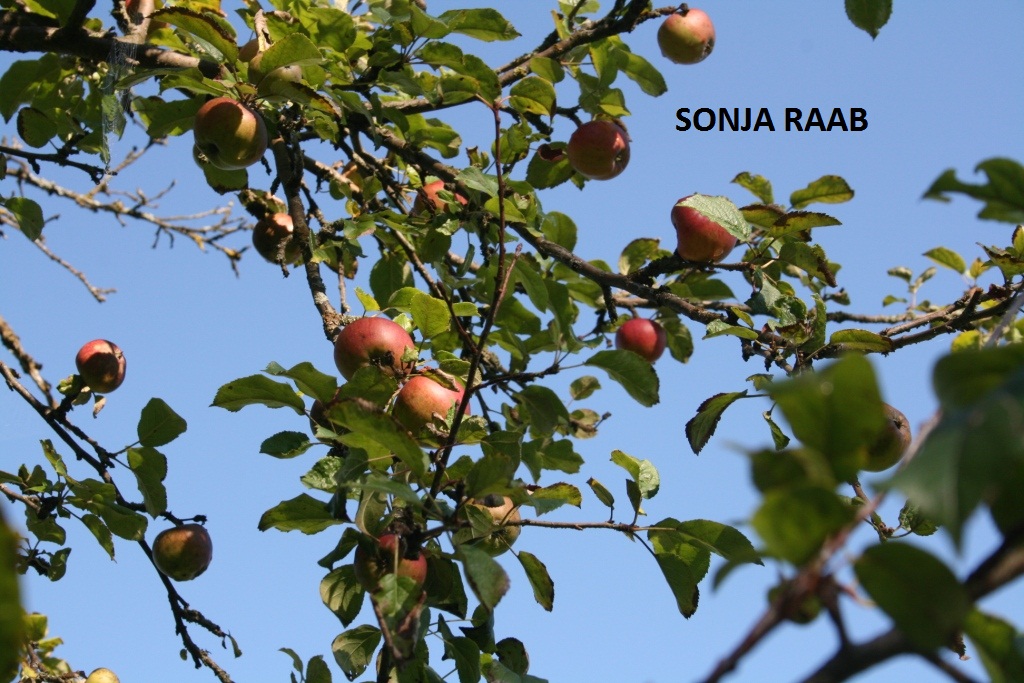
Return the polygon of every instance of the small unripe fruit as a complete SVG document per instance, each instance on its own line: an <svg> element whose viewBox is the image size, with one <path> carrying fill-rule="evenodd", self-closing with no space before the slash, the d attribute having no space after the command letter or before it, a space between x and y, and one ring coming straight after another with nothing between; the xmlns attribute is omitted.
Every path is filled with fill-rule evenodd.
<svg viewBox="0 0 1024 683"><path fill-rule="evenodd" d="M93 392L102 394L111 392L119 387L125 378L126 368L125 356L117 345L107 340L98 339L89 342L81 347L77 354L75 359L77 370L83 381Z"/></svg>
<svg viewBox="0 0 1024 683"><path fill-rule="evenodd" d="M655 321L642 318L634 318L624 322L616 332L615 341L616 349L632 351L652 363L661 357L667 345L667 335L665 329Z"/></svg>
<svg viewBox="0 0 1024 683"><path fill-rule="evenodd" d="M386 317L364 317L356 320L342 328L335 341L334 357L337 368L345 379L351 379L359 368L369 365L375 365L392 375L399 376L405 374L401 359L407 349L416 350L411 336L399 325Z"/></svg>
<svg viewBox="0 0 1024 683"><path fill-rule="evenodd" d="M718 262L725 258L736 245L737 239L723 227L692 207L679 205L691 195L678 200L671 210L671 220L677 233L677 254L686 260L698 262Z"/></svg>
<svg viewBox="0 0 1024 683"><path fill-rule="evenodd" d="M427 571L426 557L420 552L411 553L404 540L392 533L382 534L374 545L361 543L356 549L354 560L354 570L356 579L365 590L372 593L379 587L380 581L386 574L394 574L411 579L418 588L422 587L426 579Z"/></svg>
<svg viewBox="0 0 1024 683"><path fill-rule="evenodd" d="M566 150L570 165L584 177L596 180L606 180L616 177L625 170L630 158L629 138L625 130L611 120L593 120L578 127L570 137Z"/></svg>
<svg viewBox="0 0 1024 683"><path fill-rule="evenodd" d="M294 230L292 218L286 213L274 213L265 215L257 222L253 229L252 238L253 245L257 252L268 262L275 263L282 259L285 264L294 264L301 261L301 248L291 240Z"/></svg>
<svg viewBox="0 0 1024 683"><path fill-rule="evenodd" d="M211 563L213 550L210 536L205 527L199 524L192 523L166 529L157 535L152 545L153 559L157 567L163 574L176 581L186 581L194 579L203 573Z"/></svg>
<svg viewBox="0 0 1024 683"><path fill-rule="evenodd" d="M679 64L695 64L704 60L713 50L715 43L715 29L709 16L703 10L690 8L685 14L677 13L668 16L657 31L657 41L663 55L672 62Z"/></svg>
<svg viewBox="0 0 1024 683"><path fill-rule="evenodd" d="M101 667L92 671L86 679L84 683L120 683L119 679L115 673L109 669Z"/></svg>
<svg viewBox="0 0 1024 683"><path fill-rule="evenodd" d="M885 427L868 449L867 454L867 462L862 469L872 472L879 472L888 469L897 464L911 443L911 434L908 420L902 412L890 405L883 403L883 409L886 420Z"/></svg>
<svg viewBox="0 0 1024 683"><path fill-rule="evenodd" d="M495 494L491 494L479 499L475 499L469 503L483 508L491 515L493 523L498 527L488 535L478 540L473 544L487 552L490 556L498 556L509 550L521 534L522 527L517 523L521 521L521 514L518 508L509 497Z"/></svg>

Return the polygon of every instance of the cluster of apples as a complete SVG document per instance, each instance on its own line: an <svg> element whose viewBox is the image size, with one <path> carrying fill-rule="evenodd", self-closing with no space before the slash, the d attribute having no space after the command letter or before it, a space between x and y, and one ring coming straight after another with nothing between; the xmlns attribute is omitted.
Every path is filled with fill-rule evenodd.
<svg viewBox="0 0 1024 683"><path fill-rule="evenodd" d="M566 148L566 155L572 168L586 178L594 180L608 180L616 177L624 171L630 159L629 137L623 124L620 120L597 119L581 125L572 133ZM677 64L696 64L711 54L715 44L715 29L710 17L702 10L688 7L684 4L661 24L657 33L657 42L664 57Z"/></svg>

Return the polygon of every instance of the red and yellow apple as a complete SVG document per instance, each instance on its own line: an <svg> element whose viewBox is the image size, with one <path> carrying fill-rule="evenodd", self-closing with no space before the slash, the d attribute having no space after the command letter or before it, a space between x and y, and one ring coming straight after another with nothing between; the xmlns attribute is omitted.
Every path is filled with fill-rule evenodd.
<svg viewBox="0 0 1024 683"><path fill-rule="evenodd" d="M718 262L725 258L736 245L737 239L722 226L692 207L681 205L689 196L679 199L671 211L671 219L677 234L677 254L684 259L697 262Z"/></svg>
<svg viewBox="0 0 1024 683"><path fill-rule="evenodd" d="M191 523L165 529L158 534L152 544L153 561L159 570L174 581L189 581L201 575L209 566L212 560L213 547L211 537L203 525Z"/></svg>
<svg viewBox="0 0 1024 683"><path fill-rule="evenodd" d="M483 508L489 513L496 528L488 535L475 541L474 545L484 550L491 556L497 556L509 550L521 534L522 527L517 523L521 521L521 515L519 509L509 497L495 494L490 494L479 499L473 499L470 504Z"/></svg>
<svg viewBox="0 0 1024 683"><path fill-rule="evenodd" d="M420 214L428 210L435 212L443 212L446 207L446 202L438 196L439 191L446 190L444 181L438 180L424 184L418 192L412 208L412 215ZM457 193L453 193L455 200L460 204L464 206L468 204L467 198Z"/></svg>
<svg viewBox="0 0 1024 683"><path fill-rule="evenodd" d="M216 97L202 105L195 115L194 130L195 146L212 165L223 170L239 170L256 163L261 159L268 146L268 131L261 115L241 102L227 97Z"/></svg>
<svg viewBox="0 0 1024 683"><path fill-rule="evenodd" d="M363 541L356 548L354 559L354 570L356 579L365 590L372 593L378 589L382 578L386 575L391 574L411 579L417 588L422 588L427 576L427 559L418 549L410 549L404 539L393 533L385 533L373 542Z"/></svg>
<svg viewBox="0 0 1024 683"><path fill-rule="evenodd" d="M879 472L890 468L899 462L909 446L912 439L908 420L902 412L887 403L883 403L883 410L885 417L885 426L881 432L868 448L867 453L867 462L862 469L872 472Z"/></svg>
<svg viewBox="0 0 1024 683"><path fill-rule="evenodd" d="M364 317L356 320L342 328L335 341L334 358L337 368L345 379L350 379L360 367L374 365L395 376L400 376L405 374L402 358L406 350L416 350L411 336L402 327L390 319L382 317Z"/></svg>
<svg viewBox="0 0 1024 683"><path fill-rule="evenodd" d="M665 329L655 321L643 318L633 318L623 323L616 332L615 343L617 349L632 351L652 363L661 357L667 345L667 335Z"/></svg>
<svg viewBox="0 0 1024 683"><path fill-rule="evenodd" d="M85 680L85 683L121 683L118 677L114 672L107 668L101 667L92 671Z"/></svg>
<svg viewBox="0 0 1024 683"><path fill-rule="evenodd" d="M625 130L614 121L599 119L580 125L572 134L567 145L566 152L571 166L584 177L597 180L606 180L618 176L627 166L630 156L629 138Z"/></svg>
<svg viewBox="0 0 1024 683"><path fill-rule="evenodd" d="M404 384L396 398L391 413L403 427L414 435L419 435L426 425L432 423L435 415L442 419L446 417L450 409L459 405L464 395L464 387L456 380L449 380L458 389L453 389L441 383L443 378L433 378L427 374L417 374ZM469 405L465 414L469 414Z"/></svg>
<svg viewBox="0 0 1024 683"><path fill-rule="evenodd" d="M104 394L115 390L122 384L126 373L126 360L120 348L112 342L102 339L97 339L84 344L77 353L75 361L78 372L83 381L93 392Z"/></svg>
<svg viewBox="0 0 1024 683"><path fill-rule="evenodd" d="M302 261L301 248L291 240L294 230L292 218L286 213L268 213L259 220L253 228L252 239L253 245L257 252L266 260L272 263L296 264Z"/></svg>
<svg viewBox="0 0 1024 683"><path fill-rule="evenodd" d="M692 8L669 15L659 28L657 35L657 41L663 55L672 62L679 64L693 64L703 61L713 50L715 43L715 29L709 16L703 10Z"/></svg>

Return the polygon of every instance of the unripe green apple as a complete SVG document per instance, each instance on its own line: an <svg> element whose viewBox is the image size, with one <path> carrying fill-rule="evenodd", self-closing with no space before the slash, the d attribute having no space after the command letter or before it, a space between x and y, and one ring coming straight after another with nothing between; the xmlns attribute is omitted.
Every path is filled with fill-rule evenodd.
<svg viewBox="0 0 1024 683"><path fill-rule="evenodd" d="M508 524L511 522L516 523L521 521L521 514L518 508L509 497L495 494L490 494L480 499L474 499L470 503L486 510L491 516L493 522L497 528L488 535L475 541L474 545L484 550L491 556L498 556L509 550L521 534L522 528L519 524Z"/></svg>
<svg viewBox="0 0 1024 683"><path fill-rule="evenodd" d="M350 379L361 366L374 365L395 376L405 375L402 359L406 349L415 350L415 346L411 337L400 325L385 317L365 317L358 319L342 328L335 341L334 357L337 368L345 379Z"/></svg>
<svg viewBox="0 0 1024 683"><path fill-rule="evenodd" d="M288 85L300 82L303 75L301 67L296 64L283 65L272 69L268 72L263 72L262 63L265 53L259 51L248 63L248 81L257 87L257 94L262 97L281 96L287 96Z"/></svg>
<svg viewBox="0 0 1024 683"><path fill-rule="evenodd" d="M120 683L118 676L114 672L109 669L101 667L92 671L86 679L84 683Z"/></svg>
<svg viewBox="0 0 1024 683"><path fill-rule="evenodd" d="M867 462L862 469L872 472L879 472L890 468L899 462L911 442L911 434L908 420L902 412L887 403L882 403L886 422L882 431L869 447L867 453Z"/></svg>
<svg viewBox="0 0 1024 683"><path fill-rule="evenodd" d="M678 64L693 64L703 61L713 50L715 43L715 29L709 16L703 10L690 8L684 13L677 13L669 15L659 28L657 35L657 41L663 55L671 61Z"/></svg>
<svg viewBox="0 0 1024 683"><path fill-rule="evenodd" d="M629 138L625 130L613 121L598 119L580 125L570 137L566 150L570 165L584 177L596 180L606 180L616 177L625 170L630 158Z"/></svg>
<svg viewBox="0 0 1024 683"><path fill-rule="evenodd" d="M211 563L213 550L211 537L205 527L199 524L191 523L165 529L156 536L152 546L153 560L159 570L174 581L186 581L194 579L203 573Z"/></svg>
<svg viewBox="0 0 1024 683"><path fill-rule="evenodd" d="M615 339L616 348L619 349L632 351L652 363L661 357L667 345L667 335L665 329L655 321L643 318L633 318L623 323L616 332Z"/></svg>
<svg viewBox="0 0 1024 683"><path fill-rule="evenodd" d="M112 342L100 338L89 342L82 346L78 352L75 359L77 370L83 381L93 392L104 394L115 390L121 385L125 377L126 369L126 360L120 348Z"/></svg>
<svg viewBox="0 0 1024 683"><path fill-rule="evenodd" d="M253 245L257 252L268 262L277 263L281 260L288 265L301 262L302 255L300 247L291 240L294 230L292 218L286 213L273 213L264 215L256 224L253 229L252 238Z"/></svg>
<svg viewBox="0 0 1024 683"><path fill-rule="evenodd" d="M266 126L261 115L240 102L226 97L217 97L205 103L196 113L194 124L195 145L212 165L223 170L236 170L243 169L259 161L267 149L269 137Z"/></svg>
<svg viewBox="0 0 1024 683"><path fill-rule="evenodd" d="M386 574L395 574L411 579L418 588L422 587L426 579L427 571L427 559L418 549L414 551L408 547L404 539L392 533L382 534L374 543L360 543L356 548L354 560L354 570L356 579L365 590L372 593L379 587L380 581Z"/></svg>
<svg viewBox="0 0 1024 683"><path fill-rule="evenodd" d="M718 262L725 258L736 245L737 239L722 226L691 207L680 204L692 195L679 199L671 211L671 220L677 233L677 254L686 260L700 262Z"/></svg>
<svg viewBox="0 0 1024 683"><path fill-rule="evenodd" d="M450 380L457 389L451 389L426 374L419 374L408 380L398 393L391 413L399 423L415 436L419 436L426 425L432 423L435 415L443 419L453 407L458 407L464 394L464 387L456 380ZM469 414L468 404L466 414Z"/></svg>

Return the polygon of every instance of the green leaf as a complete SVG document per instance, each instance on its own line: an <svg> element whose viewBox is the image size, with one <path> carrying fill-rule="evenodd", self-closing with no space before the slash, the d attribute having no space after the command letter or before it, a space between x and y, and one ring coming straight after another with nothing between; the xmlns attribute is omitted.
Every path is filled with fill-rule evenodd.
<svg viewBox="0 0 1024 683"><path fill-rule="evenodd" d="M337 380L335 376L326 374L318 370L310 362L301 362L286 370L276 363L270 363L264 372L272 375L292 379L301 392L325 403L329 402L334 396L337 389Z"/></svg>
<svg viewBox="0 0 1024 683"><path fill-rule="evenodd" d="M110 531L100 518L93 514L84 514L81 520L86 527L93 535L101 547L107 552L112 560L115 556L115 549L113 543L113 537Z"/></svg>
<svg viewBox="0 0 1024 683"><path fill-rule="evenodd" d="M867 32L873 39L877 37L879 31L888 21L892 12L892 0L845 0L845 7L847 15L853 25Z"/></svg>
<svg viewBox="0 0 1024 683"><path fill-rule="evenodd" d="M632 52L628 48L619 52L619 67L624 74L638 85L645 94L654 97L664 94L668 89L663 76L654 65L641 56Z"/></svg>
<svg viewBox="0 0 1024 683"><path fill-rule="evenodd" d="M373 655L380 643L382 638L381 631L376 627L368 625L362 625L344 632L336 637L331 646L335 661L349 680L354 680L364 672L373 660Z"/></svg>
<svg viewBox="0 0 1024 683"><path fill-rule="evenodd" d="M990 683L1013 683L1024 679L1024 636L1010 623L998 617L984 613L976 609L967 616L964 625L965 632L974 645L988 675Z"/></svg>
<svg viewBox="0 0 1024 683"><path fill-rule="evenodd" d="M389 414L368 410L360 403L354 400L341 400L330 408L329 417L332 422L348 429L353 434L344 436L343 441L351 445L356 444L359 439L378 444L394 454L418 477L424 474L429 464L426 454L409 435Z"/></svg>
<svg viewBox="0 0 1024 683"><path fill-rule="evenodd" d="M721 393L710 397L701 403L697 410L697 414L686 423L685 430L687 438L691 448L695 454L699 454L714 433L720 419L725 410L737 400L746 396L748 392L744 390L739 392Z"/></svg>
<svg viewBox="0 0 1024 683"><path fill-rule="evenodd" d="M619 258L618 266L621 274L629 274L641 267L657 255L660 249L660 240L652 238L638 238L631 241L623 250Z"/></svg>
<svg viewBox="0 0 1024 683"><path fill-rule="evenodd" d="M552 434L556 429L569 423L569 413L561 399L551 388L537 384L532 384L513 396L521 408L528 414L531 433L544 436Z"/></svg>
<svg viewBox="0 0 1024 683"><path fill-rule="evenodd" d="M567 504L580 508L582 504L582 494L578 488L570 484L562 482L533 490L530 499L538 515L544 514Z"/></svg>
<svg viewBox="0 0 1024 683"><path fill-rule="evenodd" d="M474 593L483 606L490 610L495 607L510 587L509 577L501 566L488 553L481 549L467 544L461 544L456 549L456 557L463 565L466 577Z"/></svg>
<svg viewBox="0 0 1024 683"><path fill-rule="evenodd" d="M526 551L519 551L516 555L526 573L532 587L535 599L546 611L553 611L554 585L545 565L534 555Z"/></svg>
<svg viewBox="0 0 1024 683"><path fill-rule="evenodd" d="M895 349L892 339L867 330L853 329L847 329L834 332L829 339L829 344L840 346L845 351L854 351L866 353L889 353Z"/></svg>
<svg viewBox="0 0 1024 683"><path fill-rule="evenodd" d="M488 8L478 9L449 10L442 13L438 18L453 32L461 33L485 42L513 40L521 35L509 21L504 18L496 9Z"/></svg>
<svg viewBox="0 0 1024 683"><path fill-rule="evenodd" d="M660 476L655 466L648 460L640 460L619 450L612 451L611 461L626 470L637 485L639 491L643 498L648 499L653 498L657 493L660 487Z"/></svg>
<svg viewBox="0 0 1024 683"><path fill-rule="evenodd" d="M39 204L33 200L23 197L12 197L0 202L9 210L16 220L18 229L33 242L40 237L44 224L44 220L42 210Z"/></svg>
<svg viewBox="0 0 1024 683"><path fill-rule="evenodd" d="M967 268L966 261L956 252L944 247L937 247L925 252L923 255L933 260L939 264L953 270L958 273L962 274L966 272Z"/></svg>
<svg viewBox="0 0 1024 683"><path fill-rule="evenodd" d="M144 446L155 448L170 443L187 430L187 422L171 409L162 399L152 398L142 410L137 428L139 442Z"/></svg>
<svg viewBox="0 0 1024 683"><path fill-rule="evenodd" d="M304 414L305 406L302 400L290 386L270 379L262 375L252 375L227 383L219 388L211 405L235 412L246 406L261 404L273 408L291 407L297 414Z"/></svg>
<svg viewBox="0 0 1024 683"><path fill-rule="evenodd" d="M536 76L529 76L514 84L510 90L509 104L514 109L522 113L531 113L543 116L553 116L556 100L556 94L553 85L548 81Z"/></svg>
<svg viewBox="0 0 1024 683"><path fill-rule="evenodd" d="M167 506L167 499L166 490L163 482L167 474L167 461L164 455L152 447L145 446L129 449L127 455L129 467L136 476L139 490L142 494L147 513L154 519L165 511Z"/></svg>
<svg viewBox="0 0 1024 683"><path fill-rule="evenodd" d="M694 209L709 219L717 223L741 242L747 241L751 233L750 227L743 214L732 201L723 196L711 196L697 193L689 196L677 202L676 206L686 206Z"/></svg>
<svg viewBox="0 0 1024 683"><path fill-rule="evenodd" d="M283 501L263 514L258 522L258 530L263 531L273 528L282 531L300 531L305 534L309 535L317 533L342 522L331 515L326 502L318 500L307 494L301 494L291 500Z"/></svg>
<svg viewBox="0 0 1024 683"><path fill-rule="evenodd" d="M615 349L599 351L585 361L584 365L601 368L607 372L610 377L621 385L632 398L645 407L653 406L659 402L659 380L651 364L633 352Z"/></svg>
<svg viewBox="0 0 1024 683"><path fill-rule="evenodd" d="M682 535L674 531L653 530L648 532L648 537L654 551L656 560L675 598L678 610L687 619L696 612L699 599L698 584L706 574L710 560L710 552L687 542Z"/></svg>
<svg viewBox="0 0 1024 683"><path fill-rule="evenodd" d="M19 588L18 575L16 571L18 536L8 525L0 512L0 678L6 679L8 674L13 677L25 637L25 628Z"/></svg>
<svg viewBox="0 0 1024 683"><path fill-rule="evenodd" d="M834 175L825 175L814 181L806 187L791 194L790 203L794 209L800 209L812 203L842 203L853 199L854 192L842 177Z"/></svg>
<svg viewBox="0 0 1024 683"><path fill-rule="evenodd" d="M138 541L143 538L147 527L147 521L144 516L117 503L117 491L113 484L90 479L75 481L69 480L69 485L74 495L68 500L75 506L98 515L113 534L130 541Z"/></svg>
<svg viewBox="0 0 1024 683"><path fill-rule="evenodd" d="M853 519L854 510L832 491L811 485L804 485L786 488L771 489L765 493L762 504L752 517L751 524L763 540L769 554L798 566L803 565L815 556L826 539L841 529Z"/></svg>
<svg viewBox="0 0 1024 683"><path fill-rule="evenodd" d="M570 388L570 397L574 400L582 400L588 398L595 392L601 388L598 379L589 375L578 378L571 383Z"/></svg>
<svg viewBox="0 0 1024 683"><path fill-rule="evenodd" d="M454 660L460 683L479 683L481 676L481 651L479 645L471 638L464 636L454 636L443 617L439 617L437 629L444 645L445 659Z"/></svg>
<svg viewBox="0 0 1024 683"><path fill-rule="evenodd" d="M672 527L684 536L687 541L718 555L733 563L751 563L759 565L764 564L751 542L743 534L733 527L721 523L708 520L692 520L680 522L670 518L652 525L656 527Z"/></svg>
<svg viewBox="0 0 1024 683"><path fill-rule="evenodd" d="M321 655L316 655L309 660L306 671L305 683L332 683L332 677L330 669Z"/></svg>
<svg viewBox="0 0 1024 683"><path fill-rule="evenodd" d="M721 320L714 320L707 324L705 332L704 339L712 338L725 335L738 337L744 339L755 340L759 337L759 333L751 328L729 324Z"/></svg>
<svg viewBox="0 0 1024 683"><path fill-rule="evenodd" d="M364 601L365 591L356 578L353 564L347 564L333 570L322 579L319 588L321 598L325 606L338 617L343 626L348 626L358 615Z"/></svg>
<svg viewBox="0 0 1024 683"><path fill-rule="evenodd" d="M950 201L946 193L961 193L985 203L978 214L979 218L1010 223L1024 223L1024 166L1014 160L1005 158L990 158L978 164L974 172L984 172L988 179L988 184L971 184L958 181L954 169L948 169L935 181L924 194L924 198L942 201Z"/></svg>
<svg viewBox="0 0 1024 683"><path fill-rule="evenodd" d="M777 218L768 230L768 236L774 239L779 239L792 235L806 232L818 227L830 227L840 225L842 223L830 215L818 212L802 211L790 211Z"/></svg>
<svg viewBox="0 0 1024 683"><path fill-rule="evenodd" d="M259 452L281 459L290 459L303 454L313 445L306 434L293 431L281 431L262 441Z"/></svg>
<svg viewBox="0 0 1024 683"><path fill-rule="evenodd" d="M768 205L774 202L773 190L769 180L760 175L752 174L748 172L742 172L733 178L732 182L741 186L748 190L753 194L764 204Z"/></svg>
<svg viewBox="0 0 1024 683"><path fill-rule="evenodd" d="M451 315L446 303L423 292L418 292L418 296L413 297L410 311L414 323L424 337L429 339L446 332L451 328Z"/></svg>
<svg viewBox="0 0 1024 683"><path fill-rule="evenodd" d="M189 34L217 60L223 62L235 62L238 57L238 49L234 30L227 20L210 12L201 12L181 7L165 7L154 12L151 16L152 20L164 22L176 27Z"/></svg>
<svg viewBox="0 0 1024 683"><path fill-rule="evenodd" d="M949 568L928 552L906 543L891 542L869 547L854 564L855 573L862 586L883 611L891 617L896 626L919 648L930 650L946 646L962 628L971 608L971 603L966 591Z"/></svg>

